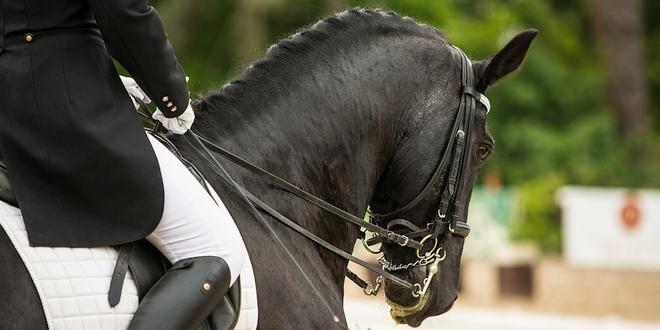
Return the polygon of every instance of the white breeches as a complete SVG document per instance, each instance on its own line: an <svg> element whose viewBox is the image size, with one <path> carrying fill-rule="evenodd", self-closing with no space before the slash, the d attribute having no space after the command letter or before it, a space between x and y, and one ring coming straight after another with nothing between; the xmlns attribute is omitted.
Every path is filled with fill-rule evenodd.
<svg viewBox="0 0 660 330"><path fill-rule="evenodd" d="M154 231L146 238L165 255L171 263L187 258L205 256L217 256L225 260L231 272L231 284L236 280L246 259L247 252L239 232L225 205L218 198L219 206L188 170L170 151L151 135L147 134L158 160L163 181L164 189L164 208L161 220Z"/></svg>

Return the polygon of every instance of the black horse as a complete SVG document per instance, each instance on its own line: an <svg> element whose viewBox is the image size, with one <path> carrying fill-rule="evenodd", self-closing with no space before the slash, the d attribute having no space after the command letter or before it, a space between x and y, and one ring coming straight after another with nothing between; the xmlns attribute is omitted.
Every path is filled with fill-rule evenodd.
<svg viewBox="0 0 660 330"><path fill-rule="evenodd" d="M460 56L437 30L396 14L369 10L351 10L323 20L270 48L263 59L251 65L242 76L195 102L197 120L193 128L197 133L327 201L357 216L362 216L370 204L381 210L395 209L417 195L428 180L446 149L460 98ZM343 287L347 262L264 215L322 294L331 311L321 301L263 223L254 218L237 194L213 173L213 167L181 136L173 140L184 155L198 166L225 201L241 231L254 265L259 301L259 329L330 329L347 325L343 313ZM249 172L218 157L236 181L277 210L324 239L350 253L358 237L358 229L282 190L274 188ZM25 269L4 233L0 235L0 328L41 329L46 327L38 296ZM433 278L426 301L414 311L397 320L418 327L425 318L448 311L457 297L463 238L454 238L446 248L447 255L437 276ZM520 66L537 31L529 30L518 34L498 54L473 64L477 90L483 93L488 86ZM479 168L492 150L493 141L486 128L486 110L480 105L469 140L468 157L463 178L466 187L463 200L468 201ZM405 213L404 217L422 228L434 217L442 187L438 187L415 208ZM385 280L385 295L394 306L420 305L410 291ZM399 276L418 283L425 277L424 266L395 272ZM415 252L386 246L385 251L391 255ZM461 217L466 218L467 202L461 208ZM333 320L333 312L340 321Z"/></svg>

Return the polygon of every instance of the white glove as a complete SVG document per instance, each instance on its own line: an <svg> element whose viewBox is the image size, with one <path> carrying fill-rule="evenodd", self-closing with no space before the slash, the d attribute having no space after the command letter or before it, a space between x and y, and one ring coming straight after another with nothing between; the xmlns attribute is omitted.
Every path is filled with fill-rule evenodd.
<svg viewBox="0 0 660 330"><path fill-rule="evenodd" d="M120 78L125 88L130 96L133 103L136 109L140 108L140 104L135 100L139 100L146 104L152 103L150 99L139 86L133 78L120 75Z"/></svg>
<svg viewBox="0 0 660 330"><path fill-rule="evenodd" d="M184 134L187 130L191 128L195 118L194 112L189 102L188 106L182 114L177 117L169 118L165 117L162 112L158 109L153 113L152 117L162 123L164 127L173 132L177 134Z"/></svg>

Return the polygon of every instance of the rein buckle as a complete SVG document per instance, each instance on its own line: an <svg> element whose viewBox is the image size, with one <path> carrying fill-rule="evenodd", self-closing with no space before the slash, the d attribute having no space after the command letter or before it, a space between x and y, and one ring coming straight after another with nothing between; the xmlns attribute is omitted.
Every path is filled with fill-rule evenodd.
<svg viewBox="0 0 660 330"><path fill-rule="evenodd" d="M370 283L366 284L368 285L363 289L363 291L366 295L370 295L375 296L377 295L381 287L383 277L384 276L380 275L376 278L375 286Z"/></svg>

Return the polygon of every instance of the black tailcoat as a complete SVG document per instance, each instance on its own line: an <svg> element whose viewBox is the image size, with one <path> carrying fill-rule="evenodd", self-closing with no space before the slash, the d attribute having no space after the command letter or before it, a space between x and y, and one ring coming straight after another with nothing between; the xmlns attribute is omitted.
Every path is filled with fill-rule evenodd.
<svg viewBox="0 0 660 330"><path fill-rule="evenodd" d="M164 192L158 163L112 62L112 56L126 68L155 103L169 117L178 115L186 109L189 96L183 71L177 62L158 15L144 0L0 0L0 151L6 162L32 246L96 246L118 244L143 238L153 231L162 214Z"/></svg>

